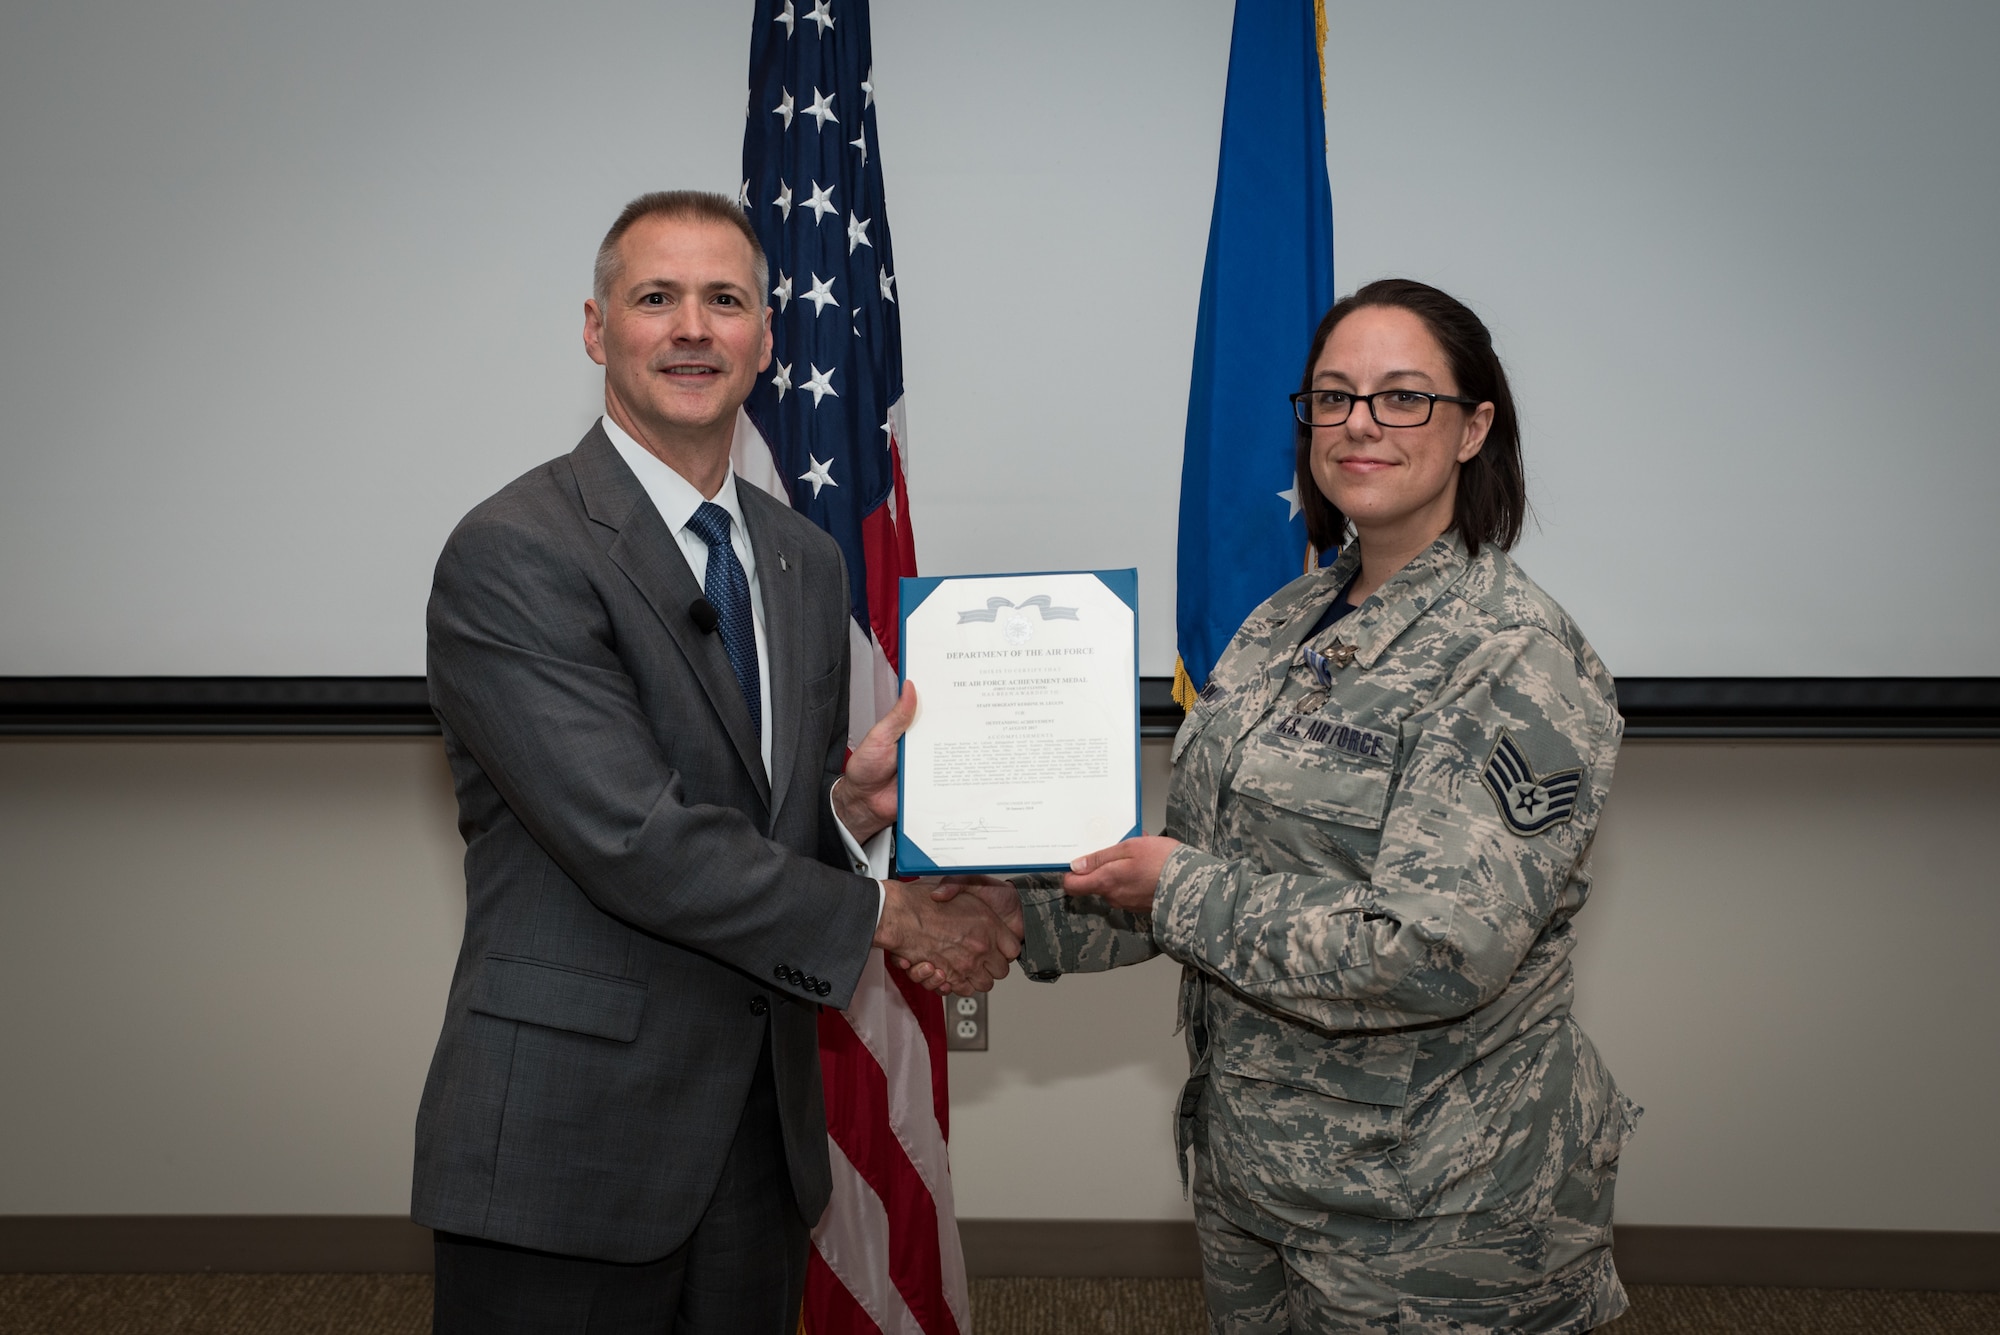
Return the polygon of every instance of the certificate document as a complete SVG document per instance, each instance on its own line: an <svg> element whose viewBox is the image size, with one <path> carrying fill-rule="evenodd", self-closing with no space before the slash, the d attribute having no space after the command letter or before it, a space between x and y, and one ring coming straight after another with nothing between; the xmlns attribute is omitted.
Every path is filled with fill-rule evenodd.
<svg viewBox="0 0 2000 1335"><path fill-rule="evenodd" d="M1016 872L1066 868L1072 859L1139 833L1136 570L903 579L900 583L902 673L918 690L918 712L900 750L897 865L904 874L968 871Z"/></svg>

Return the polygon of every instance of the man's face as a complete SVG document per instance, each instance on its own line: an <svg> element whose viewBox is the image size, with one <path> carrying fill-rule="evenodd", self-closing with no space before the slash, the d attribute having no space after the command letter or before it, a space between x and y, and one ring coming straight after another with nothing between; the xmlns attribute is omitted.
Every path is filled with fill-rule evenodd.
<svg viewBox="0 0 2000 1335"><path fill-rule="evenodd" d="M719 434L726 445L736 410L748 396L757 374L769 365L772 345L768 312L756 291L752 250L740 231L721 222L648 217L632 226L619 241L620 268L605 301L586 301L585 345L592 359L605 367L607 409L633 427L640 440L660 444Z"/></svg>

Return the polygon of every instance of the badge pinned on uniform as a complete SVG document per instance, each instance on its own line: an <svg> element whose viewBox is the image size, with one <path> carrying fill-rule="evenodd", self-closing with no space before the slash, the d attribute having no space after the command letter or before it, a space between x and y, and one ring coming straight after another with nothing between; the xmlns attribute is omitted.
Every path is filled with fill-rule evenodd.
<svg viewBox="0 0 2000 1335"><path fill-rule="evenodd" d="M1321 654L1308 645L1301 645L1299 659L1310 670L1319 689L1325 690L1331 687L1333 671L1345 668L1352 664L1357 654L1356 646L1336 641L1326 655Z"/></svg>
<svg viewBox="0 0 2000 1335"><path fill-rule="evenodd" d="M1302 645L1300 651L1300 660L1310 671L1318 690L1324 691L1330 687L1332 675L1332 668L1327 658L1316 651L1309 645Z"/></svg>
<svg viewBox="0 0 2000 1335"><path fill-rule="evenodd" d="M1573 769L1538 777L1509 733L1503 729L1483 770L1482 779L1507 827L1522 837L1532 836L1571 819L1583 779L1582 769Z"/></svg>

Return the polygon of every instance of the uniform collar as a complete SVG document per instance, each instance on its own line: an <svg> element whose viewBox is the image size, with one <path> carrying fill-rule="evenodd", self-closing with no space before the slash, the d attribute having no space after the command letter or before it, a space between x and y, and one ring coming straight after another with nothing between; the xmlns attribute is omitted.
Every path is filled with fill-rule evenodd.
<svg viewBox="0 0 2000 1335"><path fill-rule="evenodd" d="M1339 640L1355 645L1357 659L1363 667L1372 667L1409 626L1433 607L1465 573L1472 561L1460 536L1450 530L1402 568L1351 613L1336 624ZM1360 567L1358 544L1349 544L1327 573L1332 589L1342 588Z"/></svg>

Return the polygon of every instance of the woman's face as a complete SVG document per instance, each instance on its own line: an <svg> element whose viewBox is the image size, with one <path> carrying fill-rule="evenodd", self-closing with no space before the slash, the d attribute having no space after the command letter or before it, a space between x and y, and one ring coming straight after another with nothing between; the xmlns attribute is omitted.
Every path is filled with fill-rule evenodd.
<svg viewBox="0 0 2000 1335"><path fill-rule="evenodd" d="M1427 424L1413 427L1380 427L1369 405L1356 403L1345 424L1311 427L1310 464L1314 480L1325 498L1350 518L1361 540L1417 548L1427 545L1451 526L1459 466L1479 453L1492 420L1493 404L1467 406L1437 401ZM1456 396L1460 392L1441 347L1417 315L1397 307L1364 307L1347 316L1334 328L1312 370L1311 389L1341 389L1359 396L1393 388Z"/></svg>

